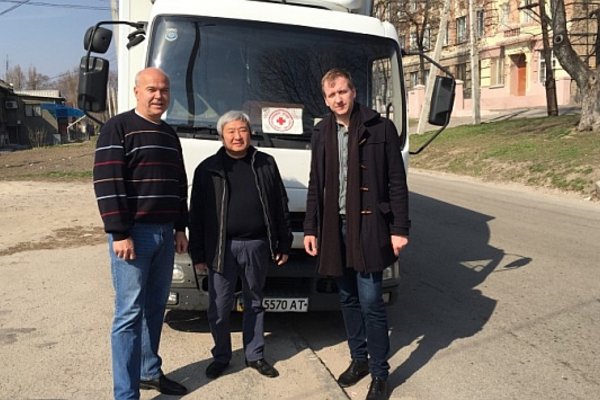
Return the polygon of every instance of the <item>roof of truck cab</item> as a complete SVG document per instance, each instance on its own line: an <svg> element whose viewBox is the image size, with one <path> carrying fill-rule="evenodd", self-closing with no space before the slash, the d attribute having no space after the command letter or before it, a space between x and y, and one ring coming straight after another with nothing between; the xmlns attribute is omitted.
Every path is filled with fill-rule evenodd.
<svg viewBox="0 0 600 400"><path fill-rule="evenodd" d="M202 1L192 0L180 0L176 1L156 0L152 10L153 15L198 15L210 17L257 21L334 30L365 34L377 36L390 37L389 28L376 18L340 11L329 10L305 6L268 2L241 0Z"/></svg>

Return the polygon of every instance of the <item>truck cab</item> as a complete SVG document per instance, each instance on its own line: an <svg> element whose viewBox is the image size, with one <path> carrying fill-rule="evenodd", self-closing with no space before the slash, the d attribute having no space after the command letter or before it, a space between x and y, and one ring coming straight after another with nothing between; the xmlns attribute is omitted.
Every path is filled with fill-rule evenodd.
<svg viewBox="0 0 600 400"><path fill-rule="evenodd" d="M303 247L303 222L310 164L310 143L313 126L328 113L321 91L320 79L328 69L338 67L349 71L355 83L358 102L376 110L393 120L401 137L402 153L408 171L409 141L405 91L401 49L393 25L369 16L372 2L360 0L314 1L309 0L275 1L225 0L207 2L191 0L165 1L120 1L119 21L136 21L129 24L137 30L119 28L117 40L119 85L119 112L136 107L133 91L135 73L147 66L159 67L169 76L171 85L171 104L163 117L177 132L181 140L190 186L196 165L222 147L215 128L218 117L229 110L242 110L250 116L252 127L252 144L261 151L271 154L276 160L288 194L294 240L288 263L282 267L271 266L265 288L265 306L268 311L306 311L331 310L339 307L335 280L316 275L316 260L305 254ZM195 272L188 255L177 255L175 262L168 308L206 310L208 305L208 276ZM87 55L82 61L80 84L80 108L94 110L93 87L98 85L93 77L107 67L107 61L90 55L92 51L102 52L93 42L107 33L99 24L88 32ZM397 262L384 270L384 300L389 303L394 302L399 278L399 266Z"/></svg>

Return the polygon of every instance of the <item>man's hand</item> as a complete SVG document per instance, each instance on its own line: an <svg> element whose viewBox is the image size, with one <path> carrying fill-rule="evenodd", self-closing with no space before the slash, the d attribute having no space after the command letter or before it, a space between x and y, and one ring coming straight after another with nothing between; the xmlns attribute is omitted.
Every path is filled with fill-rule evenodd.
<svg viewBox="0 0 600 400"><path fill-rule="evenodd" d="M288 260L288 255L286 254L277 253L275 257L275 261L277 266L281 266L287 262Z"/></svg>
<svg viewBox="0 0 600 400"><path fill-rule="evenodd" d="M125 239L117 241L113 241L113 251L117 257L122 259L126 261L130 260L134 260L136 257L134 249L134 245L133 241L131 237Z"/></svg>
<svg viewBox="0 0 600 400"><path fill-rule="evenodd" d="M175 248L176 252L180 254L185 253L188 251L188 240L186 235L185 232L181 231L177 231L175 235Z"/></svg>
<svg viewBox="0 0 600 400"><path fill-rule="evenodd" d="M198 264L194 264L194 268L197 273L201 273L206 271L207 269L207 263L196 263Z"/></svg>
<svg viewBox="0 0 600 400"><path fill-rule="evenodd" d="M306 235L304 238L304 245L306 253L312 256L316 256L318 253L317 244L317 240L316 236L312 235Z"/></svg>
<svg viewBox="0 0 600 400"><path fill-rule="evenodd" d="M408 243L408 238L407 236L395 235L391 235L391 242L392 246L395 256L399 256L400 252L405 248Z"/></svg>

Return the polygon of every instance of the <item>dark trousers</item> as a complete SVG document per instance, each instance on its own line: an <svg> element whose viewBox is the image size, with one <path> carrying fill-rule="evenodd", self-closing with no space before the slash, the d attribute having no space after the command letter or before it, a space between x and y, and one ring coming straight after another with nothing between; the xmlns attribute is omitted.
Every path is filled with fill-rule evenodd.
<svg viewBox="0 0 600 400"><path fill-rule="evenodd" d="M264 342L264 309L262 305L263 295L263 290L269 265L270 253L267 240L228 240L226 243L224 264L222 273L209 269L209 297L208 320L215 345L211 351L215 361L226 364L230 362L232 355L230 328L230 314L234 305L234 298L237 280L241 276L244 309L243 314L243 342L246 361L254 361L263 358Z"/></svg>
<svg viewBox="0 0 600 400"><path fill-rule="evenodd" d="M351 356L352 360L369 360L369 369L372 376L387 379L390 369L388 362L390 346L388 331L387 315L382 295L382 272L370 273L360 273L351 268L344 268L344 275L336 280L338 286L341 306ZM341 233L344 245L346 237L346 227L345 220L341 220Z"/></svg>

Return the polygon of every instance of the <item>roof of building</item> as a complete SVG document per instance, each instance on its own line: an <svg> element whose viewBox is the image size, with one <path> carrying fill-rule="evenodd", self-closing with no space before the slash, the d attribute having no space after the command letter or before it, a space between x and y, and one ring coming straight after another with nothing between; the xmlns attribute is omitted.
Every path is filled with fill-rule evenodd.
<svg viewBox="0 0 600 400"><path fill-rule="evenodd" d="M44 90L17 90L16 89L15 94L22 96L41 97L62 99L63 97L61 95L60 91L55 89L46 89Z"/></svg>
<svg viewBox="0 0 600 400"><path fill-rule="evenodd" d="M2 89L9 92L13 92L13 86L1 79L0 80L0 89Z"/></svg>

